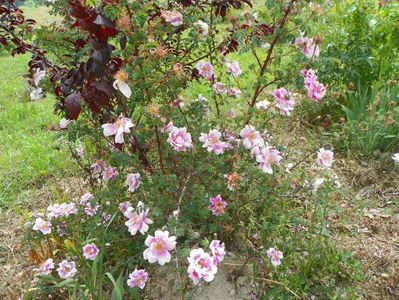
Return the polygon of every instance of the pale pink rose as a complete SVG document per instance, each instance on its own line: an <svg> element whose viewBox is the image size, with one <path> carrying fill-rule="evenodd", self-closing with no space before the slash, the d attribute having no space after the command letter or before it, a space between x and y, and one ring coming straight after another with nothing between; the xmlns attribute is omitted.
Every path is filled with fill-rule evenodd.
<svg viewBox="0 0 399 300"><path fill-rule="evenodd" d="M92 169L94 173L99 173L105 168L105 164L104 160L99 159L101 160L97 160L91 165L91 169Z"/></svg>
<svg viewBox="0 0 399 300"><path fill-rule="evenodd" d="M207 282L211 282L214 278L214 277L217 272L217 266L215 263L213 258L201 248L197 248L199 249L194 249L190 251L190 256L186 259L188 259L189 264L187 272L195 285L198 285L201 279Z"/></svg>
<svg viewBox="0 0 399 300"><path fill-rule="evenodd" d="M123 134L126 133L130 133L130 129L134 126L131 120L122 116L117 119L115 123L109 123L102 125L104 137L105 135L106 137L115 135L115 143L119 143L120 144L124 143L124 138Z"/></svg>
<svg viewBox="0 0 399 300"><path fill-rule="evenodd" d="M105 181L108 181L113 179L117 177L119 173L118 172L116 167L110 167L112 166L105 168L102 173L102 176Z"/></svg>
<svg viewBox="0 0 399 300"><path fill-rule="evenodd" d="M271 261L272 265L276 267L277 266L281 264L281 259L283 259L283 253L274 248L270 248L267 250L267 254L269 258Z"/></svg>
<svg viewBox="0 0 399 300"><path fill-rule="evenodd" d="M42 275L49 275L54 268L54 265L53 260L54 259L50 258L46 260L46 261L39 265L39 268L35 268L34 271Z"/></svg>
<svg viewBox="0 0 399 300"><path fill-rule="evenodd" d="M128 187L128 191L133 192L140 186L141 182L141 177L139 173L135 173L131 174L128 174L126 180L125 185L129 186Z"/></svg>
<svg viewBox="0 0 399 300"><path fill-rule="evenodd" d="M225 213L225 209L227 205L227 202L224 201L219 194L216 197L210 198L209 203L210 201L210 206L209 204L208 208L212 213L213 215L218 216L222 215Z"/></svg>
<svg viewBox="0 0 399 300"><path fill-rule="evenodd" d="M320 100L325 96L326 92L326 90L323 84L317 81L310 85L308 91L308 96L312 99L310 100L316 101L316 102Z"/></svg>
<svg viewBox="0 0 399 300"><path fill-rule="evenodd" d="M222 133L215 129L211 130L210 130L208 134L202 133L201 132L201 136L198 140L204 143L202 147L207 149L208 153L213 151L216 155L222 154L227 147L227 143L220 141L221 134Z"/></svg>
<svg viewBox="0 0 399 300"><path fill-rule="evenodd" d="M218 240L212 240L212 241L209 246L210 249L216 266L221 262L223 261L226 254L225 248L225 244Z"/></svg>
<svg viewBox="0 0 399 300"><path fill-rule="evenodd" d="M49 220L60 217L66 217L72 214L76 214L77 213L77 209L74 203L65 203L57 204L58 203L51 205L47 208L48 213L47 216Z"/></svg>
<svg viewBox="0 0 399 300"><path fill-rule="evenodd" d="M226 94L227 92L227 90L225 84L220 82L217 82L213 84L212 88L214 93L217 94Z"/></svg>
<svg viewBox="0 0 399 300"><path fill-rule="evenodd" d="M155 230L155 236L150 235L145 239L145 244L148 248L144 251L143 255L144 259L149 261L149 263L154 263L158 262L160 265L164 265L165 263L169 263L171 260L171 254L168 252L175 249L176 243L176 237L174 236L169 237L169 232L167 231Z"/></svg>
<svg viewBox="0 0 399 300"><path fill-rule="evenodd" d="M139 232L143 235L148 231L149 227L148 225L153 224L152 220L148 218L149 209L145 210L143 209L139 209L138 212L133 209L131 207L126 210L124 214L128 219L125 223L131 235L136 235L138 231Z"/></svg>
<svg viewBox="0 0 399 300"><path fill-rule="evenodd" d="M276 107L280 109L280 114L289 116L294 108L295 103L292 97L291 93L284 88L278 88L280 89L275 89L272 94L277 102L277 103Z"/></svg>
<svg viewBox="0 0 399 300"><path fill-rule="evenodd" d="M244 139L243 142L243 146L244 144L245 148L250 149L257 145L264 143L263 139L260 134L254 127L250 125L246 125L240 132L240 136Z"/></svg>
<svg viewBox="0 0 399 300"><path fill-rule="evenodd" d="M100 207L97 202L93 203L90 203L90 202L86 204L84 210L87 215L91 217L95 216L97 214L98 210Z"/></svg>
<svg viewBox="0 0 399 300"><path fill-rule="evenodd" d="M59 265L58 269L57 267L57 271L58 273L60 278L64 279L73 277L76 273L77 271L76 267L75 262L72 261L70 262L66 260L63 260Z"/></svg>
<svg viewBox="0 0 399 300"><path fill-rule="evenodd" d="M127 285L132 288L137 286L141 289L143 289L145 286L148 279L148 273L144 270L146 269L138 269L140 270L135 269L132 273L129 274L129 278L127 281Z"/></svg>
<svg viewBox="0 0 399 300"><path fill-rule="evenodd" d="M62 118L59 123L60 129L67 129L68 125L74 121L64 118Z"/></svg>
<svg viewBox="0 0 399 300"><path fill-rule="evenodd" d="M320 52L320 48L319 47L314 40L314 39L301 36L301 37L295 39L295 45L297 45L300 47L300 51L307 57L309 58L318 57Z"/></svg>
<svg viewBox="0 0 399 300"><path fill-rule="evenodd" d="M279 151L275 149L266 146L261 149L260 154L256 156L256 160L259 164L258 168L262 170L262 171L266 173L271 174L273 173L272 166L274 164L279 164L279 163L282 158L282 157Z"/></svg>
<svg viewBox="0 0 399 300"><path fill-rule="evenodd" d="M333 162L333 152L329 150L325 150L323 147L319 149L317 153L317 159L316 161L319 166L327 168L331 167L331 166Z"/></svg>
<svg viewBox="0 0 399 300"><path fill-rule="evenodd" d="M181 13L174 11L162 11L162 16L165 20L167 22L174 26L179 26L183 24L183 17Z"/></svg>
<svg viewBox="0 0 399 300"><path fill-rule="evenodd" d="M169 122L169 123L165 125L160 129L161 133L165 133L166 132L168 133L174 130L175 129L176 129L178 128L174 126L173 123L174 122Z"/></svg>
<svg viewBox="0 0 399 300"><path fill-rule="evenodd" d="M208 62L199 62L196 66L197 71L198 69L198 74L202 76L204 78L209 81L212 79L214 73L214 69L212 65Z"/></svg>
<svg viewBox="0 0 399 300"><path fill-rule="evenodd" d="M187 132L185 127L181 128L176 127L170 132L167 140L169 144L173 147L173 149L180 152L184 152L185 151L192 146L191 134Z"/></svg>
<svg viewBox="0 0 399 300"><path fill-rule="evenodd" d="M123 214L130 208L132 207L132 204L128 201L124 201L126 202L121 202L118 207L119 211Z"/></svg>
<svg viewBox="0 0 399 300"><path fill-rule="evenodd" d="M86 192L88 193L83 194L80 199L80 204L82 205L86 205L88 201L92 200L93 198L94 200L94 195L90 194L92 193Z"/></svg>
<svg viewBox="0 0 399 300"><path fill-rule="evenodd" d="M227 94L231 97L240 98L238 97L242 94L241 90L234 88L230 88L229 90L228 88Z"/></svg>
<svg viewBox="0 0 399 300"><path fill-rule="evenodd" d="M95 259L99 253L99 251L95 244L94 243L90 243L90 244L85 245L82 250L83 250L83 255L86 259L91 260L95 260Z"/></svg>
<svg viewBox="0 0 399 300"><path fill-rule="evenodd" d="M202 37L204 37L208 35L209 27L209 25L205 22L201 21L203 20L199 20L193 25L196 26L198 29L199 27L199 32Z"/></svg>
<svg viewBox="0 0 399 300"><path fill-rule="evenodd" d="M234 77L239 77L237 76L241 75L242 71L239 66L238 62L234 61L234 62L225 64L227 65L227 72L233 76Z"/></svg>
<svg viewBox="0 0 399 300"><path fill-rule="evenodd" d="M326 90L323 84L318 82L317 77L314 71L310 69L310 70L303 69L305 70L300 71L304 78L304 85L308 93L308 95L312 100L317 102L318 101L322 99L325 95L326 94Z"/></svg>
<svg viewBox="0 0 399 300"><path fill-rule="evenodd" d="M324 184L325 180L324 178L318 178L320 177L316 178L313 184L313 193L316 193L319 188Z"/></svg>
<svg viewBox="0 0 399 300"><path fill-rule="evenodd" d="M43 220L41 217L37 217L39 218L36 218L34 226L33 225L33 230L37 231L41 231L44 235L50 234L51 232L51 226L52 226L50 222L48 221Z"/></svg>

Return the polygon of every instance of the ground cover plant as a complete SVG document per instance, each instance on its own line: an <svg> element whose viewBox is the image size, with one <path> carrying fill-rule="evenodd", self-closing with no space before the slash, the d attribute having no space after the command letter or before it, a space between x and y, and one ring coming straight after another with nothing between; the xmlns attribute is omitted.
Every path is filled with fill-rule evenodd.
<svg viewBox="0 0 399 300"><path fill-rule="evenodd" d="M316 109L329 95L329 87L318 75L318 58L324 54L322 38L312 31L313 26L322 20L323 10L328 8L328 2L285 1L267 1L265 6L244 1L210 2L193 1L171 2L55 1L53 8L64 18L61 24L52 24L33 30L34 22L23 18L23 13L10 2L1 2L1 43L14 55L28 52L33 55L29 63L29 82L33 95L54 94L59 123L54 130L64 136L62 143L70 149L70 158L76 166L75 176L85 181L78 200L67 194L58 196L46 209L34 211L27 224L26 241L30 249L30 259L36 265L34 287L27 293L26 298L119 299L148 297L156 286L158 269L165 268L179 278L172 292L176 297L185 297L194 286L212 283L225 262L228 252L244 253L246 260L236 276L245 274L252 278L250 296L254 298L279 298L330 297L355 298L361 293L353 287L361 278L359 261L352 254L338 249L331 238L330 227L334 213L341 209L334 204L335 199L343 196L340 180L334 170L334 153L330 142L321 135L304 147L294 139L288 138L296 111L302 106ZM388 99L375 108L385 112ZM388 149L397 149L394 138ZM249 276L244 267L251 264Z"/></svg>

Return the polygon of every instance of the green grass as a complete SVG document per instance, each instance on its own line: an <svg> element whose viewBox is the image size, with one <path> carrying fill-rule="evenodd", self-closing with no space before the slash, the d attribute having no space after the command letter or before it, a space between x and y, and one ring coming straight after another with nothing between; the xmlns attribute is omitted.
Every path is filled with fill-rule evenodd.
<svg viewBox="0 0 399 300"><path fill-rule="evenodd" d="M26 18L29 19L34 19L37 23L37 25L43 25L54 22L58 22L61 21L61 17L52 15L50 15L50 8L45 6L32 7L22 6L19 8L22 9Z"/></svg>
<svg viewBox="0 0 399 300"><path fill-rule="evenodd" d="M14 57L0 57L0 67L3 71L0 75L0 192L0 208L8 207L22 203L36 188L40 188L49 177L61 175L70 164L66 150L59 150L61 134L56 131L50 131L48 127L58 123L59 117L52 113L54 100L52 96L31 103L28 98L28 86L26 80L23 76L27 70L28 55Z"/></svg>

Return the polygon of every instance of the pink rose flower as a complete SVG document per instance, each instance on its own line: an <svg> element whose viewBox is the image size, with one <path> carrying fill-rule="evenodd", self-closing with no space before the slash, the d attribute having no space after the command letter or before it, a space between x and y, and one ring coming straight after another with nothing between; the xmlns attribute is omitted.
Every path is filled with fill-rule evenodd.
<svg viewBox="0 0 399 300"><path fill-rule="evenodd" d="M66 217L72 214L76 214L77 212L77 208L76 208L74 203L60 203L62 204L55 203L55 204L48 206L47 210L48 212L47 216L49 220L60 217Z"/></svg>
<svg viewBox="0 0 399 300"><path fill-rule="evenodd" d="M239 97L241 94L242 93L241 90L234 88L230 88L229 90L228 88L227 94L231 97L239 98Z"/></svg>
<svg viewBox="0 0 399 300"><path fill-rule="evenodd" d="M198 140L204 143L202 147L207 149L208 153L213 151L216 155L223 154L227 147L227 143L220 141L221 134L222 133L215 129L211 129L208 134L202 133L201 132L201 136Z"/></svg>
<svg viewBox="0 0 399 300"><path fill-rule="evenodd" d="M125 184L126 185L128 186L128 191L133 192L140 186L141 182L141 177L139 173L135 173L131 174L128 174L127 177Z"/></svg>
<svg viewBox="0 0 399 300"><path fill-rule="evenodd" d="M51 232L51 226L52 226L50 222L48 221L43 220L40 216L39 218L36 218L35 223L33 227L33 230L37 231L41 231L44 235L50 234Z"/></svg>
<svg viewBox="0 0 399 300"><path fill-rule="evenodd" d="M186 132L186 127L180 128L175 127L169 134L167 141L172 146L174 150L181 152L185 152L188 148L192 147L193 145L192 146L191 134Z"/></svg>
<svg viewBox="0 0 399 300"><path fill-rule="evenodd" d="M77 271L76 267L75 262L72 261L70 262L66 260L63 260L59 265L59 266L57 269L58 274L60 278L64 279L73 277L76 273Z"/></svg>
<svg viewBox="0 0 399 300"><path fill-rule="evenodd" d="M95 260L99 252L99 251L95 244L93 243L89 244L88 244L83 247L83 255L86 259L91 260Z"/></svg>
<svg viewBox="0 0 399 300"><path fill-rule="evenodd" d="M171 260L171 254L168 252L175 249L176 243L176 237L174 236L169 237L169 232L167 231L155 230L155 236L150 235L145 239L145 244L148 248L144 251L143 255L144 259L149 261L149 263L154 263L158 262L160 265L164 265L165 263L169 263Z"/></svg>
<svg viewBox="0 0 399 300"><path fill-rule="evenodd" d="M218 216L222 215L225 213L225 209L227 205L227 202L224 201L219 194L215 197L214 198L210 198L210 204L208 208L212 213L213 215Z"/></svg>
<svg viewBox="0 0 399 300"><path fill-rule="evenodd" d="M124 138L123 134L126 133L130 133L130 129L134 126L131 120L131 119L121 116L121 117L117 119L115 123L109 123L102 125L104 137L105 135L106 137L115 135L115 143L119 143L120 144L124 143Z"/></svg>
<svg viewBox="0 0 399 300"><path fill-rule="evenodd" d="M278 88L280 89L275 89L272 94L277 102L277 103L276 107L280 109L280 114L289 116L294 108L295 103L292 97L291 93L284 88Z"/></svg>
<svg viewBox="0 0 399 300"><path fill-rule="evenodd" d="M210 249L216 266L221 262L223 261L226 254L225 247L224 243L222 243L218 240L212 240L212 241L209 246Z"/></svg>
<svg viewBox="0 0 399 300"><path fill-rule="evenodd" d="M227 90L225 84L220 82L217 82L213 84L212 88L214 93L217 94L226 94L227 92Z"/></svg>
<svg viewBox="0 0 399 300"><path fill-rule="evenodd" d="M267 254L269 258L271 261L272 265L276 267L277 266L281 264L281 259L283 259L283 253L274 248L270 248L267 250Z"/></svg>
<svg viewBox="0 0 399 300"><path fill-rule="evenodd" d="M333 152L329 150L325 150L323 147L319 149L317 153L317 159L316 161L319 166L326 168L330 168L333 162Z"/></svg>
<svg viewBox="0 0 399 300"><path fill-rule="evenodd" d="M272 166L272 164L279 164L279 163L282 158L279 151L275 149L266 146L261 149L260 154L256 156L256 160L259 164L259 169L266 173L271 174L273 173Z"/></svg>
<svg viewBox="0 0 399 300"><path fill-rule="evenodd" d="M246 125L240 132L240 136L244 139L243 142L245 148L250 149L257 145L261 144L264 142L263 139L260 134L254 127L250 125Z"/></svg>
<svg viewBox="0 0 399 300"><path fill-rule="evenodd" d="M142 269L138 270L136 269L131 273L129 274L129 278L127 281L127 285L132 288L137 286L141 289L143 289L145 286L148 279L148 273L144 270L146 269Z"/></svg>
<svg viewBox="0 0 399 300"><path fill-rule="evenodd" d="M35 268L34 271L42 275L49 275L54 268L54 265L53 260L54 259L50 258L46 260L46 261L39 265L39 268Z"/></svg>
<svg viewBox="0 0 399 300"><path fill-rule="evenodd" d="M97 214L98 210L100 207L97 202L93 203L88 202L85 207L84 210L87 215L91 217L95 216Z"/></svg>
<svg viewBox="0 0 399 300"><path fill-rule="evenodd" d="M124 201L126 202L121 202L118 207L119 211L123 214L131 207L132 207L132 204L128 201Z"/></svg>
<svg viewBox="0 0 399 300"><path fill-rule="evenodd" d="M187 272L195 285L198 285L201 279L207 282L211 282L214 278L214 277L217 272L217 266L215 263L213 258L201 248L197 248L199 249L194 249L190 251L190 256L186 259L188 259L189 264Z"/></svg>
<svg viewBox="0 0 399 300"><path fill-rule="evenodd" d="M183 23L183 17L181 13L174 11L162 11L162 16L165 20L167 22L176 27L182 25Z"/></svg>
<svg viewBox="0 0 399 300"><path fill-rule="evenodd" d="M316 102L320 100L325 96L326 92L326 90L323 84L318 82L314 82L314 83L310 85L308 91L308 96L312 99L310 100L316 101Z"/></svg>
<svg viewBox="0 0 399 300"><path fill-rule="evenodd" d="M105 164L104 160L99 159L101 160L97 160L91 165L91 169L92 169L94 173L100 173L105 168Z"/></svg>
<svg viewBox="0 0 399 300"><path fill-rule="evenodd" d="M318 57L320 52L320 50L319 46L315 43L314 39L301 36L301 37L295 39L295 45L297 45L300 47L300 51L308 58Z"/></svg>
<svg viewBox="0 0 399 300"><path fill-rule="evenodd" d="M233 76L234 77L239 77L237 76L241 75L242 71L239 66L238 62L235 61L231 63L227 63L227 72Z"/></svg>
<svg viewBox="0 0 399 300"><path fill-rule="evenodd" d="M198 74L202 76L204 78L209 81L212 79L214 72L214 70L213 65L207 62L199 62L196 66L197 71L198 69Z"/></svg>
<svg viewBox="0 0 399 300"><path fill-rule="evenodd" d="M105 168L102 173L103 178L106 182L107 181L111 180L117 177L119 173L118 172L116 167L110 167L112 166Z"/></svg>
<svg viewBox="0 0 399 300"><path fill-rule="evenodd" d="M153 224L152 220L148 218L149 209L145 210L143 208L139 208L137 213L133 208L129 208L125 211L124 215L129 219L125 223L131 235L136 235L138 231L139 232L143 235L145 234L144 233L148 231L149 227L148 225Z"/></svg>
<svg viewBox="0 0 399 300"><path fill-rule="evenodd" d="M88 193L83 194L80 199L80 204L82 205L86 205L88 201L95 199L94 198L94 194L93 196L90 192L86 192Z"/></svg>

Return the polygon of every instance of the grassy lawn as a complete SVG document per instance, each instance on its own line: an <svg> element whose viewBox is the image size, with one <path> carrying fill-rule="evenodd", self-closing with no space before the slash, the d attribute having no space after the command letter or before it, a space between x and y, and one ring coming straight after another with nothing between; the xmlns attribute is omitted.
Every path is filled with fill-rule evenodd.
<svg viewBox="0 0 399 300"><path fill-rule="evenodd" d="M19 7L22 9L26 17L27 18L34 19L37 23L38 25L42 25L54 22L61 21L61 18L57 16L51 15L50 14L50 8L45 6L34 7L30 7L23 6Z"/></svg>
<svg viewBox="0 0 399 300"><path fill-rule="evenodd" d="M52 113L54 100L51 95L36 102L30 102L28 98L28 86L26 80L23 76L26 72L29 55L14 57L0 57L0 68L7 71L0 72L0 170L0 208L22 204L36 188L44 184L49 177L59 175L69 166L66 151L60 151L57 139L61 136L59 132L49 130L50 126L58 123L59 117Z"/></svg>

